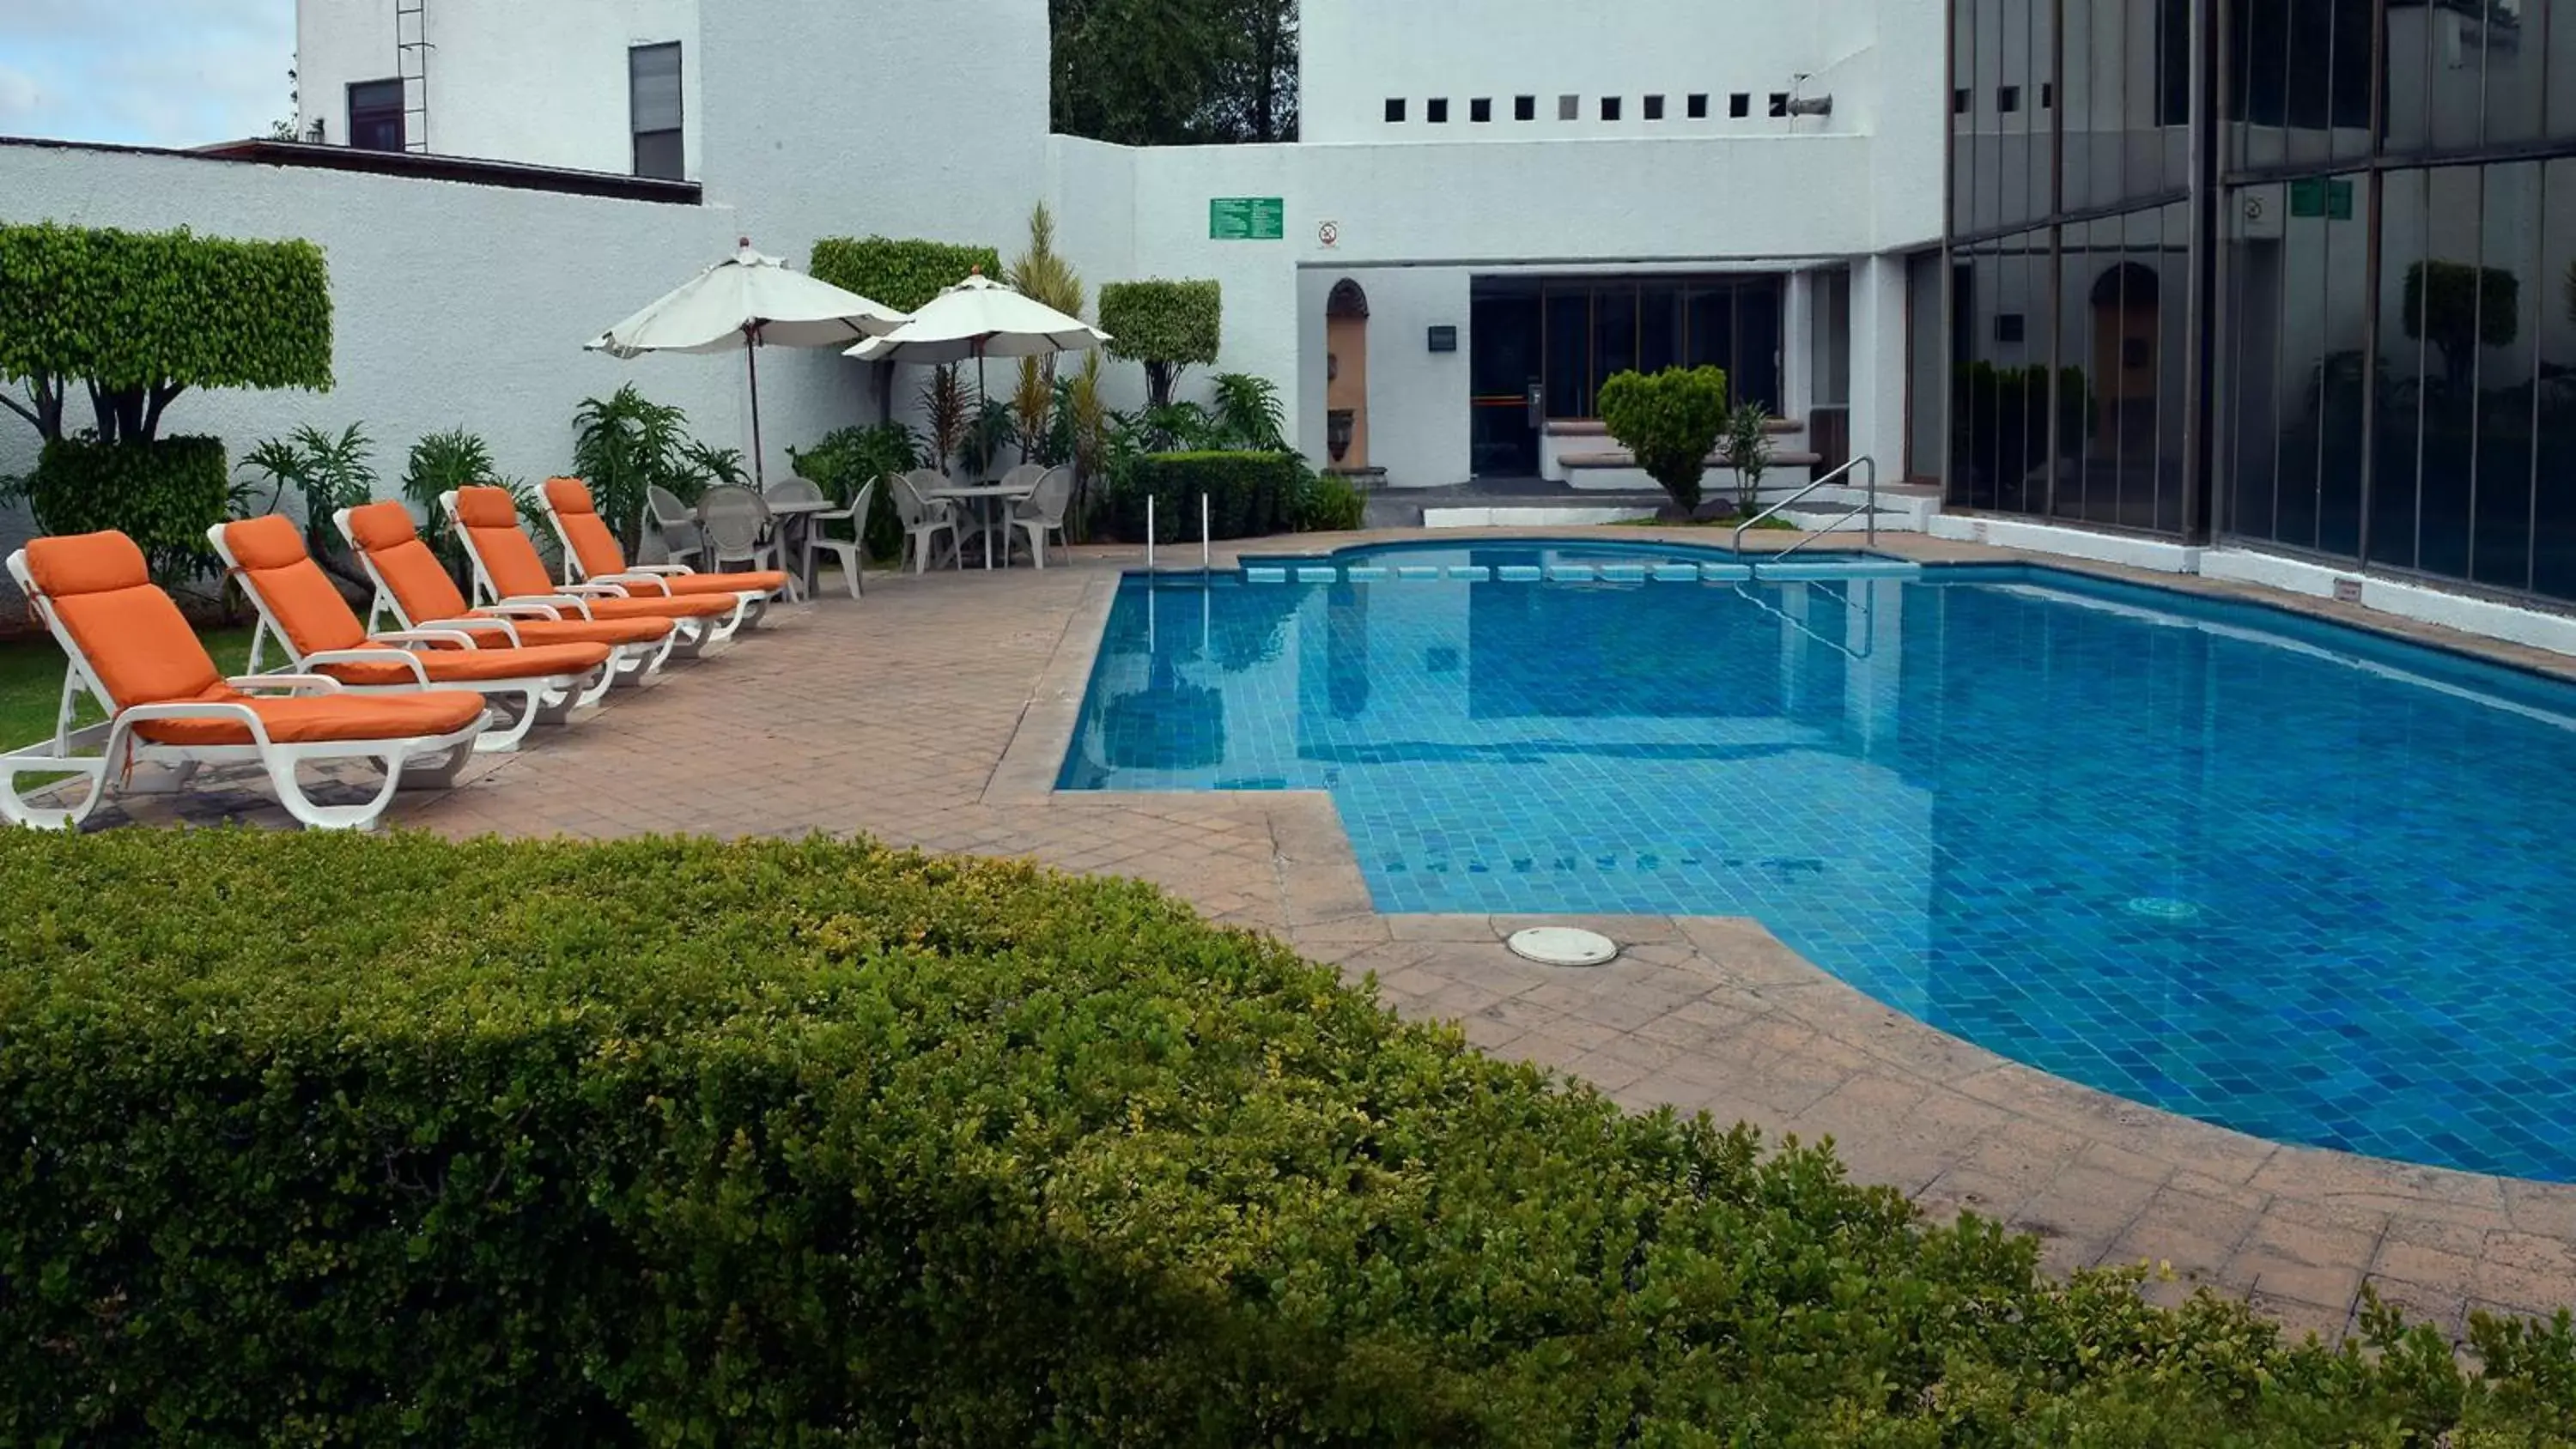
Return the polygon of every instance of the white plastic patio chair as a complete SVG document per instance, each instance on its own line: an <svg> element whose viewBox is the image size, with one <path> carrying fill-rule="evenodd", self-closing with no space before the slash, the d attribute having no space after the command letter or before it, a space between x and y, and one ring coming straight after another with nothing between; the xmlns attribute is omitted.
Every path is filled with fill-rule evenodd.
<svg viewBox="0 0 2576 1449"><path fill-rule="evenodd" d="M1060 466L1044 470L1032 494L1013 504L1010 521L1014 530L1025 535L1036 566L1042 570L1045 565L1047 536L1051 533L1062 535L1073 484L1071 468Z"/></svg>
<svg viewBox="0 0 2576 1449"><path fill-rule="evenodd" d="M868 521L880 480L872 480L859 489L848 508L815 513L808 517L805 538L805 572L811 573L813 556L818 551L829 551L839 558L851 598L856 599L864 596L863 569ZM831 537L827 525L846 523L851 526L852 538L847 540Z"/></svg>
<svg viewBox="0 0 2576 1449"><path fill-rule="evenodd" d="M916 574L925 572L932 562L938 535L947 533L951 555L960 551L957 511L950 500L929 498L926 490L946 486L946 478L933 470L916 470L908 474L889 476L898 517L906 533L906 545Z"/></svg>
<svg viewBox="0 0 2576 1449"><path fill-rule="evenodd" d="M754 570L784 570L776 532L766 503L751 489L731 484L710 487L700 501L699 515L711 568L720 573L730 564L747 564ZM786 580L786 592L793 599L797 592L793 573Z"/></svg>
<svg viewBox="0 0 2576 1449"><path fill-rule="evenodd" d="M699 519L678 497L658 485L649 485L648 504L650 516L660 535L667 561L674 564L688 564L703 553L704 535Z"/></svg>

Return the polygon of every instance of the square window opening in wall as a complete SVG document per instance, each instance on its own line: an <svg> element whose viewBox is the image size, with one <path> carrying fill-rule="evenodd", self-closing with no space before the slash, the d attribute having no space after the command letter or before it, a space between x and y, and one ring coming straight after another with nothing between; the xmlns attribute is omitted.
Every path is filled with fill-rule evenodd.
<svg viewBox="0 0 2576 1449"><path fill-rule="evenodd" d="M1560 121L1574 121L1580 119L1581 98L1575 95L1561 95L1558 104L1558 114Z"/></svg>
<svg viewBox="0 0 2576 1449"><path fill-rule="evenodd" d="M1649 95L1643 98L1643 116L1646 121L1659 121L1665 119L1665 97L1661 95Z"/></svg>
<svg viewBox="0 0 2576 1449"><path fill-rule="evenodd" d="M1525 122L1534 121L1536 112L1536 99L1534 95L1523 95L1515 98L1514 105L1514 117L1516 121Z"/></svg>
<svg viewBox="0 0 2576 1449"><path fill-rule="evenodd" d="M2054 87L2053 82L2044 82L2040 84L2039 105L2041 109L2053 109L2054 103Z"/></svg>
<svg viewBox="0 0 2576 1449"><path fill-rule="evenodd" d="M1388 98L1384 104L1384 113L1385 121L1390 124L1403 123L1407 116L1407 101L1403 98Z"/></svg>
<svg viewBox="0 0 2576 1449"><path fill-rule="evenodd" d="M1709 115L1709 95L1703 93L1690 95L1687 99L1686 108L1688 119L1706 119Z"/></svg>
<svg viewBox="0 0 2576 1449"><path fill-rule="evenodd" d="M1472 123L1483 124L1492 122L1493 116L1493 101L1489 98L1477 98L1470 101L1470 119Z"/></svg>
<svg viewBox="0 0 2576 1449"><path fill-rule="evenodd" d="M355 149L398 152L406 150L404 84L400 78L352 83L347 86L348 145Z"/></svg>
<svg viewBox="0 0 2576 1449"><path fill-rule="evenodd" d="M1600 120L1607 122L1615 122L1622 118L1623 97L1603 97L1600 102Z"/></svg>
<svg viewBox="0 0 2576 1449"><path fill-rule="evenodd" d="M1449 118L1449 103L1444 97L1427 100L1425 121L1431 124L1446 124Z"/></svg>
<svg viewBox="0 0 2576 1449"><path fill-rule="evenodd" d="M1995 340L1999 343L2019 343L2025 340L2026 330L2025 314L2015 313L2000 313L1995 316L1994 325Z"/></svg>
<svg viewBox="0 0 2576 1449"><path fill-rule="evenodd" d="M633 171L635 175L683 180L686 174L681 46L676 42L632 46L630 50L630 103Z"/></svg>
<svg viewBox="0 0 2576 1449"><path fill-rule="evenodd" d="M1955 88L1952 95L1952 111L1954 115L1969 115L1972 108L1972 92L1967 88Z"/></svg>
<svg viewBox="0 0 2576 1449"><path fill-rule="evenodd" d="M1788 92L1773 92L1768 95L1767 115L1778 119L1787 116Z"/></svg>
<svg viewBox="0 0 2576 1449"><path fill-rule="evenodd" d="M2008 114L2020 111L2021 87L2014 85L1998 86L1997 95L1997 109L1999 113Z"/></svg>
<svg viewBox="0 0 2576 1449"><path fill-rule="evenodd" d="M1729 117L1740 119L1750 117L1750 93L1733 93L1729 95L1728 111Z"/></svg>

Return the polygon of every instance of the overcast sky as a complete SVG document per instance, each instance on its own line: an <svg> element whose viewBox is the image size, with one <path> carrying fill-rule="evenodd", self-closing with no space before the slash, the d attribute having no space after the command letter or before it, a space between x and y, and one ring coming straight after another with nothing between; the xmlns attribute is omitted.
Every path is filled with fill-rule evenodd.
<svg viewBox="0 0 2576 1449"><path fill-rule="evenodd" d="M295 0L0 0L0 134L180 147L267 133L271 122L289 116Z"/></svg>

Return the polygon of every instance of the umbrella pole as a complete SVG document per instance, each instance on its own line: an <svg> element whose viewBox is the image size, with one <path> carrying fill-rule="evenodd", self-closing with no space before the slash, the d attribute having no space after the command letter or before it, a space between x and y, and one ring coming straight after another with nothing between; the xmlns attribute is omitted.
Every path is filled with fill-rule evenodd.
<svg viewBox="0 0 2576 1449"><path fill-rule="evenodd" d="M746 344L746 356L751 394L750 401L755 479L756 487L765 492L765 472L758 397L756 342L752 329L746 328L744 332Z"/></svg>

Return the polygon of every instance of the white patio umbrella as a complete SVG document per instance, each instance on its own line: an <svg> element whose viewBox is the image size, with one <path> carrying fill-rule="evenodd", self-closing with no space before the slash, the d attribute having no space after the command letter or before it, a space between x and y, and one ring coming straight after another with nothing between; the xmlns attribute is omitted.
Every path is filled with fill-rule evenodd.
<svg viewBox="0 0 2576 1449"><path fill-rule="evenodd" d="M1111 340L1103 331L977 273L943 291L898 328L871 337L845 354L863 360L943 365L973 357L978 363L979 398L984 394L983 361L989 357L1022 357L1088 350Z"/></svg>
<svg viewBox="0 0 2576 1449"><path fill-rule="evenodd" d="M906 322L909 315L789 268L782 260L755 252L744 237L735 256L714 265L587 344L585 348L628 359L650 352L709 354L742 348L749 371L752 400L753 454L756 478L765 485L759 415L756 350L761 346L832 347L891 332Z"/></svg>

